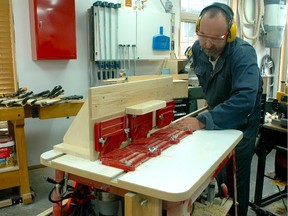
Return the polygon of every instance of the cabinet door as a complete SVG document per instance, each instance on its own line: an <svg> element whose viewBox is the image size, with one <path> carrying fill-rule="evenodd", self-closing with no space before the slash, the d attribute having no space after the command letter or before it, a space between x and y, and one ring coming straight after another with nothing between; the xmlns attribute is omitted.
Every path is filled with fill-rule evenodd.
<svg viewBox="0 0 288 216"><path fill-rule="evenodd" d="M29 0L30 6L31 40L32 38L32 53L34 61L35 60L62 59L76 59L77 55L76 48L76 33L75 10L75 0Z"/></svg>

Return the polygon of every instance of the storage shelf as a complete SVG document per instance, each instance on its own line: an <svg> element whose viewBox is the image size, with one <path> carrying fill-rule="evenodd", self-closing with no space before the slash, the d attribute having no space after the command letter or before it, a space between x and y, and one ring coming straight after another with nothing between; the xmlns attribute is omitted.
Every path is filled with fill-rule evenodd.
<svg viewBox="0 0 288 216"><path fill-rule="evenodd" d="M3 173L9 172L17 170L19 170L19 166L17 165L15 166L13 166L0 168L0 174Z"/></svg>

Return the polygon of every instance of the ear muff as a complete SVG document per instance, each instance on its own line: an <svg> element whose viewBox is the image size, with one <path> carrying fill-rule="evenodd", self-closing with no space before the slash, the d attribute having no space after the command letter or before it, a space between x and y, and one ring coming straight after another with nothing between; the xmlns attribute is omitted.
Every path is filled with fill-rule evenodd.
<svg viewBox="0 0 288 216"><path fill-rule="evenodd" d="M233 42L236 38L237 34L237 27L235 23L233 21L233 17L234 15L232 9L228 6L224 4L220 3L213 3L213 4L204 8L201 12L196 22L195 28L195 32L198 32L200 27L201 16L203 15L204 11L206 11L210 8L215 7L220 9L227 15L229 22L228 26L229 25L230 26L228 35L226 41L229 43Z"/></svg>
<svg viewBox="0 0 288 216"><path fill-rule="evenodd" d="M226 41L229 43L233 42L236 38L237 32L237 27L235 23L234 22L230 25L232 26L230 27L228 35Z"/></svg>
<svg viewBox="0 0 288 216"><path fill-rule="evenodd" d="M198 32L199 31L201 18L199 17L196 22L195 27L195 32Z"/></svg>

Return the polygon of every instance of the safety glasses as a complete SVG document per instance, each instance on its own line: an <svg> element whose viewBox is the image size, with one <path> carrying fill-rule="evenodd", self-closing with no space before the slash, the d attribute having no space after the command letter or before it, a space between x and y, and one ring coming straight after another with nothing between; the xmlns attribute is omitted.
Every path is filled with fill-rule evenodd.
<svg viewBox="0 0 288 216"><path fill-rule="evenodd" d="M218 36L213 35L203 34L198 31L196 33L197 37L198 35L199 40L205 41L203 40L209 40L213 43L220 43L226 40L227 37L229 33L229 31L227 31L224 35Z"/></svg>

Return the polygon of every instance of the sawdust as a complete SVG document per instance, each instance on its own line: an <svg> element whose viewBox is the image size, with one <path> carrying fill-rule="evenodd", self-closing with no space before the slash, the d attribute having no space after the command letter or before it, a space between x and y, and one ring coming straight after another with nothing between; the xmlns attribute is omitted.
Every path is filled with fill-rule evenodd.
<svg viewBox="0 0 288 216"><path fill-rule="evenodd" d="M276 202L272 203L264 208L268 210L271 212L273 212L279 215L283 216L287 216L287 212L285 206L286 205L287 207L287 198L284 198L285 205L284 206L283 200L280 200Z"/></svg>
<svg viewBox="0 0 288 216"><path fill-rule="evenodd" d="M208 205L208 206L198 202L195 202L194 205L194 210L192 215L195 216L225 216L229 210L228 208L223 206L212 204L214 205Z"/></svg>

